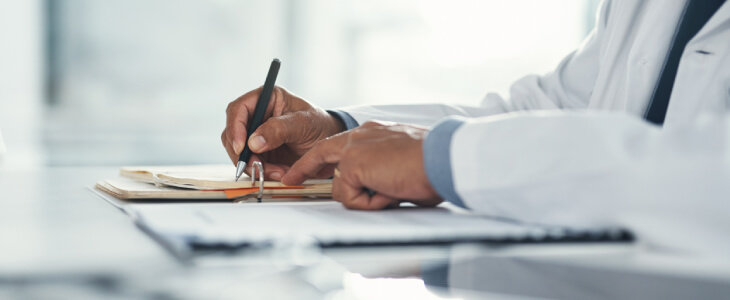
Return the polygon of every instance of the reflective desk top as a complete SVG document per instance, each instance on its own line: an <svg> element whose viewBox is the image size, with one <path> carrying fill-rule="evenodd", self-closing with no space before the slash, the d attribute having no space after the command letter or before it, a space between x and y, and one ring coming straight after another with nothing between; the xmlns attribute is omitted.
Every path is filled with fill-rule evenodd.
<svg viewBox="0 0 730 300"><path fill-rule="evenodd" d="M97 180L117 176L117 168L46 168L26 171L0 171L0 298L6 299L302 299L601 299L654 298L658 299L725 298L730 294L730 260L707 260L679 254L655 253L639 245L609 244L497 245L469 244L446 246L375 247L320 249L307 249L312 255L306 263L292 259L291 253L302 249L263 249L241 253L206 256L192 261L180 261L136 227L130 218L89 190Z"/></svg>

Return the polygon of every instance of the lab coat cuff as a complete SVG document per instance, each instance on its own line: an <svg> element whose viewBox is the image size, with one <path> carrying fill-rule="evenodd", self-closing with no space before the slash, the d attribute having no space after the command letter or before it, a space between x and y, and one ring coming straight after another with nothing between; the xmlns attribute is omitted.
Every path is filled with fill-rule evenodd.
<svg viewBox="0 0 730 300"><path fill-rule="evenodd" d="M327 110L327 112L343 124L345 125L347 131L355 128L359 126L359 123L348 113L344 111L338 110Z"/></svg>
<svg viewBox="0 0 730 300"><path fill-rule="evenodd" d="M452 203L458 206L466 208L466 206L455 190L451 165L451 145L453 134L464 122L462 118L449 117L439 122L430 130L425 139L423 149L424 165L428 179L432 186L443 199Z"/></svg>

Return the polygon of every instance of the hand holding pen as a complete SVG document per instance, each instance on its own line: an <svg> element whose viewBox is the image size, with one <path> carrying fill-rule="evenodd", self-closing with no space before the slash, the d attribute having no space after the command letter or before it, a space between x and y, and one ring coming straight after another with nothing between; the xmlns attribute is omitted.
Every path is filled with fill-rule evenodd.
<svg viewBox="0 0 730 300"><path fill-rule="evenodd" d="M291 165L312 147L316 142L345 130L344 126L327 112L290 93L283 88L275 86L272 80L270 94L267 105L263 106L260 126L253 127L256 108L265 87L256 89L245 94L229 104L226 111L227 117L226 126L221 135L222 143L233 163L237 165L240 159L247 164L252 160L260 160L264 163L265 175L266 180L280 180ZM328 178L333 175L334 169L322 171L317 178ZM244 148L250 149L249 158L243 157ZM271 65L280 64L275 60Z"/></svg>
<svg viewBox="0 0 730 300"><path fill-rule="evenodd" d="M298 184L307 179L321 179L333 177L333 197L350 208L363 209L379 209L397 204L404 200L423 205L437 205L441 200L430 185L424 174L421 147L425 129L391 124L366 123L358 129L339 134L345 130L345 125L324 110L315 106L279 87L275 87L272 80L266 80L272 92L266 93L267 85L244 95L229 104L227 111L227 125L221 136L222 142L234 164L247 165L252 159L264 162L265 180L282 180L286 174L286 184ZM357 155L341 162L341 158L359 148L372 155ZM368 165L368 170L353 168L353 165ZM389 176L366 176L362 174L385 174ZM254 119L260 120L260 126L255 126ZM393 172L394 165L399 165L398 172ZM351 178L366 179L359 183ZM278 59L271 66L278 68ZM337 177L335 171L339 164L340 170ZM270 94L268 101L262 100L267 98L265 94ZM249 154L241 153L250 148ZM271 78L271 70L266 78Z"/></svg>

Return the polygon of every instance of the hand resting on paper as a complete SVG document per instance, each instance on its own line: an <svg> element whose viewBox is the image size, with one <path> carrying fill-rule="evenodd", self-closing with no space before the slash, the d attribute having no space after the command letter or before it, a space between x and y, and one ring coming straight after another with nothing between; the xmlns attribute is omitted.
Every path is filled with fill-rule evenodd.
<svg viewBox="0 0 730 300"><path fill-rule="evenodd" d="M344 125L321 108L315 106L282 88L277 86L273 91L262 125L254 132L249 140L249 148L258 155L252 155L251 161L258 160L264 162L265 179L280 180L292 164L311 148L316 142L345 130ZM239 154L243 149L247 134L247 129L262 88L258 88L245 94L229 104L226 110L227 118L226 126L221 135L222 143L234 165L237 163ZM326 178L332 175L334 167L324 170L322 178Z"/></svg>
<svg viewBox="0 0 730 300"><path fill-rule="evenodd" d="M310 178L320 178L324 171L337 168L333 181L332 197L336 200L342 202L345 207L355 209L376 210L399 204L403 200L419 205L430 206L440 204L442 200L431 185L425 171L423 155L423 141L428 129L421 127L390 123L368 122L359 127L336 135L318 142L293 165L282 179L283 184L297 185ZM365 188L375 191L374 195L367 192Z"/></svg>

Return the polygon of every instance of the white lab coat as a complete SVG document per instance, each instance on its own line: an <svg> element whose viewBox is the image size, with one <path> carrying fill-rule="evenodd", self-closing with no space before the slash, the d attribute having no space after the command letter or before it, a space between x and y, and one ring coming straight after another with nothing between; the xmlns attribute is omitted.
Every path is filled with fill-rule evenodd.
<svg viewBox="0 0 730 300"><path fill-rule="evenodd" d="M457 115L471 118L453 133L450 159L455 190L469 208L487 214L540 223L621 225L629 227L643 240L654 246L717 253L730 250L730 175L729 161L730 123L726 119L730 97L730 3L725 3L686 47L680 63L663 129L641 119L647 108L685 2L681 0L606 0L601 6L595 29L580 47L564 59L554 71L543 76L529 75L514 83L507 99L489 93L478 107L443 105L395 105L360 107L343 109L361 124L368 120L385 120L430 126L443 117Z"/></svg>

